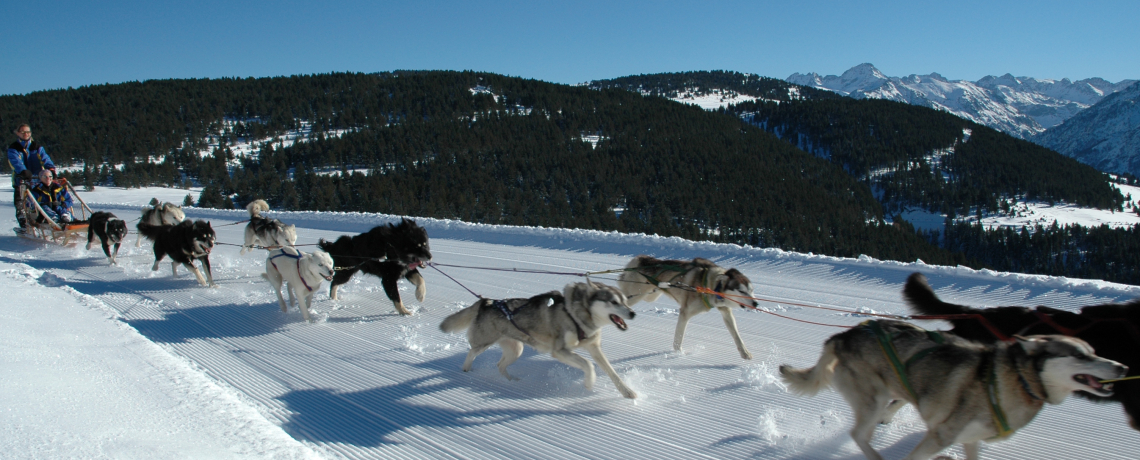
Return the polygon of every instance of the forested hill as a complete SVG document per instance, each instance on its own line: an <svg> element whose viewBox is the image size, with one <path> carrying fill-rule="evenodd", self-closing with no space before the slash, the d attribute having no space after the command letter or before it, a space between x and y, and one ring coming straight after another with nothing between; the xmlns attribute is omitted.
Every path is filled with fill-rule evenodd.
<svg viewBox="0 0 1140 460"><path fill-rule="evenodd" d="M397 72L376 74L342 74L254 79L170 80L87 87L0 98L0 122L7 126L26 120L56 159L86 161L83 180L124 184L151 181L172 183L187 175L207 186L200 205L265 198L278 208L375 211L482 222L646 232L842 256L870 255L878 258L955 264L968 261L936 248L914 234L883 223L883 211L869 188L841 169L735 117L616 89L596 90L474 72ZM249 158L234 158L226 147L199 158L208 136L262 138L303 124L311 122L317 133L308 141L281 148L268 145ZM126 163L105 178L93 165ZM329 175L314 172L331 167L345 172Z"/></svg>
<svg viewBox="0 0 1140 460"><path fill-rule="evenodd" d="M1022 199L1064 202L1104 209L1119 209L1125 199L1109 185L1106 176L1091 167L1047 149L938 110L896 102L871 99L858 100L777 80L734 72L717 71L655 74L591 82L590 88L620 87L641 93L673 97L687 91L730 91L759 99L730 106L723 110L773 133L800 148L832 161L875 190L889 213L910 206L951 214L1001 212L1002 202Z"/></svg>

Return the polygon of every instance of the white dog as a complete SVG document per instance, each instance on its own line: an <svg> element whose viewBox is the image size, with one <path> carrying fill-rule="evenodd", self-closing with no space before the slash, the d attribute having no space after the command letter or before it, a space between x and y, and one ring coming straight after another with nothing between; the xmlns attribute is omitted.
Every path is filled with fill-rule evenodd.
<svg viewBox="0 0 1140 460"><path fill-rule="evenodd" d="M320 287L322 279L331 281L334 273L334 266L332 258L326 252L319 250L309 253L305 253L293 248L285 248L271 250L266 261L266 272L262 276L274 286L282 311L286 313L288 309L281 292L282 283L288 282L289 305L293 304L296 296L303 317L306 322L310 321L309 309L316 290Z"/></svg>

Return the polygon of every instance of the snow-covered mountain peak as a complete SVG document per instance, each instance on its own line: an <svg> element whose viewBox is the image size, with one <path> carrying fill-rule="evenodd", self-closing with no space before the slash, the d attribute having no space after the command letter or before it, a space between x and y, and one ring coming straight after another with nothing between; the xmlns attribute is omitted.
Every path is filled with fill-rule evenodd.
<svg viewBox="0 0 1140 460"><path fill-rule="evenodd" d="M1105 97L1128 86L1133 80L1112 83L1100 78L1092 78L1075 81L1065 78L1058 80L1016 77L1008 72L1000 77L986 76L975 82L963 80L950 80L938 73L900 77L887 77L871 63L863 63L849 69L839 76L795 73L786 79L789 83L828 90L856 98L886 99L945 110L956 115L1022 138L1029 138L1057 125Z"/></svg>

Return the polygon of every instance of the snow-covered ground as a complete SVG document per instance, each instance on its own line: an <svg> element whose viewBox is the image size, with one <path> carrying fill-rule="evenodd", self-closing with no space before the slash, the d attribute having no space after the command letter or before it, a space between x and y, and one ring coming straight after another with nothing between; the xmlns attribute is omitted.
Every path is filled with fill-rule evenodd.
<svg viewBox="0 0 1140 460"><path fill-rule="evenodd" d="M0 458L663 458L862 459L847 434L852 414L832 390L810 399L789 395L776 377L779 364L814 364L825 338L843 329L797 322L754 311L737 311L740 331L756 359L741 361L717 314L700 315L690 324L683 353L670 350L677 306L665 300L638 305L629 331L604 330L603 348L622 378L641 396L624 400L603 373L592 392L582 388L582 373L530 349L510 368L519 381L507 381L496 371L497 347L478 357L470 374L459 371L467 348L465 336L440 333L438 322L476 299L465 289L493 298L529 296L582 280L573 275L516 273L440 267L466 288L430 268L423 271L428 284L427 301L417 303L407 282L400 286L413 317L398 316L375 278L359 276L342 288L340 301L330 301L323 285L315 298L315 323L303 323L296 308L281 314L268 284L262 280L263 254L238 255L245 211L188 209L188 217L210 219L222 243L212 255L218 289L200 288L184 270L172 279L168 263L152 273L150 247L123 246L118 267L107 266L101 251L58 247L0 234L0 314L10 325L0 342ZM924 272L943 299L974 305L1046 305L1066 309L1140 297L1140 287L1103 282L858 259L844 259L650 236L561 229L488 226L419 218L430 234L435 263L466 266L533 269L573 273L619 268L638 253L674 258L706 257L741 270L752 279L764 308L794 318L845 327L866 319L855 311L907 314L898 294L903 281L913 271ZM1134 459L1140 434L1128 428L1120 406L1074 399L1049 407L1008 441L983 445L983 459L1095 458ZM267 214L298 225L300 244L362 231L398 217L357 213L271 212ZM179 203L187 191L118 191L108 188L82 194L95 207L131 220L152 196ZM891 424L879 428L875 445L889 458L902 458L919 440L924 427L915 412L907 407ZM14 225L11 204L0 200L0 224ZM839 313L796 306L791 303L842 308L852 313ZM958 447L947 453L963 459Z"/></svg>
<svg viewBox="0 0 1140 460"><path fill-rule="evenodd" d="M735 92L718 89L703 91L687 91L679 94L673 100L683 103L696 105L706 110L713 110L739 103L758 100L758 98L752 96L739 94Z"/></svg>
<svg viewBox="0 0 1140 460"><path fill-rule="evenodd" d="M1013 204L1009 215L988 215L982 217L981 222L988 229L1007 227L1018 229L1025 227L1032 229L1037 225L1047 228L1055 222L1060 226L1079 224L1090 228L1105 225L1114 228L1125 228L1140 224L1140 214L1136 213L1140 206L1140 187L1112 183L1129 202L1122 211L1102 210L1061 203L1052 204L1034 201L1020 201ZM903 218L919 229L944 231L944 227L946 215L934 213L919 209L912 209L902 213ZM959 216L958 221L977 222L976 216Z"/></svg>

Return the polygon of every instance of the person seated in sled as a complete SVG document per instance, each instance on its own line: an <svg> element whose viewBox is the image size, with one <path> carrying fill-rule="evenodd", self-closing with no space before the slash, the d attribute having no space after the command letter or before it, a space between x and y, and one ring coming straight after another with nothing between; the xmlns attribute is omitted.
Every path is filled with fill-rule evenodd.
<svg viewBox="0 0 1140 460"><path fill-rule="evenodd" d="M52 171L46 169L39 172L39 182L31 190L32 196L40 205L48 216L60 224L70 223L72 219L71 209L73 204L72 197L65 187L54 180ZM40 223L44 222L43 216L38 216L35 222Z"/></svg>

